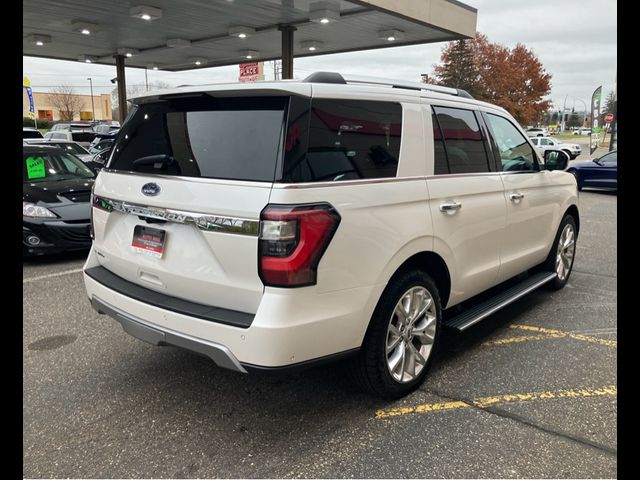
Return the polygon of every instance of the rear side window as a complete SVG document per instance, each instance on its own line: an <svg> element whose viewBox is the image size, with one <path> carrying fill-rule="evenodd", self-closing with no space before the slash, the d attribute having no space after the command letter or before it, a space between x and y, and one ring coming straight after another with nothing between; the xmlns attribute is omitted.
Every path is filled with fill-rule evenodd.
<svg viewBox="0 0 640 480"><path fill-rule="evenodd" d="M433 107L441 132L441 136L444 141L444 147L448 163L448 172L453 174L460 173L490 172L490 168L480 127L473 111L464 109L445 107ZM445 172L439 172L435 168L436 174Z"/></svg>
<svg viewBox="0 0 640 480"><path fill-rule="evenodd" d="M286 97L213 98L207 95L199 95L195 97L172 99L159 103L140 105L124 125L118 137L113 155L108 165L111 169L170 175L253 181L273 181L283 141L283 124L288 101Z"/></svg>
<svg viewBox="0 0 640 480"><path fill-rule="evenodd" d="M433 137L434 141L434 174L437 175L450 173L444 144L444 140L442 136L441 129L439 125L437 117L432 110Z"/></svg>
<svg viewBox="0 0 640 480"><path fill-rule="evenodd" d="M301 127L296 127L290 117L289 128L294 134L288 133L286 146L288 152L290 144L300 131L308 132L306 151L301 155L286 155L283 169L282 182L305 182L338 181L359 179L396 177L399 157L402 123L402 108L400 103L334 99L313 99L305 121L299 121ZM297 113L295 117L303 119ZM307 123L308 129L304 128Z"/></svg>

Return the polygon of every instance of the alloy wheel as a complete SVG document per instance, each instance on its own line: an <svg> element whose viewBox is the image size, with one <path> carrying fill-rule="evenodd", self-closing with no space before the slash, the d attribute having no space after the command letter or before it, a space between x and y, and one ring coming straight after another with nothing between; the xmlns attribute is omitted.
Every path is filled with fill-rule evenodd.
<svg viewBox="0 0 640 480"><path fill-rule="evenodd" d="M402 295L396 305L390 319L386 337L385 350L388 370L394 380L400 383L407 383L418 377L424 368L431 353L436 335L437 317L436 305L431 295L427 289L421 286L411 288Z"/></svg>

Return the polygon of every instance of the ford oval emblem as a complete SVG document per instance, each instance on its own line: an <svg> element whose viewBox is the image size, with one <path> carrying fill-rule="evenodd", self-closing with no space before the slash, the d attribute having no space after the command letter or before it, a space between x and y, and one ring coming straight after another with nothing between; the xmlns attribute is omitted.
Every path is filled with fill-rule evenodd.
<svg viewBox="0 0 640 480"><path fill-rule="evenodd" d="M142 186L142 193L147 196L155 196L159 194L161 190L160 186L158 184L154 183L148 183Z"/></svg>

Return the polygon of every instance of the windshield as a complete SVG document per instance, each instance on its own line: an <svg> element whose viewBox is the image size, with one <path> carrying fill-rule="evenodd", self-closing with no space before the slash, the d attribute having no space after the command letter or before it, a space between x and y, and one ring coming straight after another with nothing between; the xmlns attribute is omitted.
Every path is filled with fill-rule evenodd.
<svg viewBox="0 0 640 480"><path fill-rule="evenodd" d="M46 143L56 146L61 149L69 153L77 155L85 155L90 153L80 145L75 143L66 143L50 142Z"/></svg>
<svg viewBox="0 0 640 480"><path fill-rule="evenodd" d="M60 152L23 152L23 182L28 183L37 183L42 182L67 180L79 178L84 179L96 177L94 172L89 168L79 159L71 154Z"/></svg>

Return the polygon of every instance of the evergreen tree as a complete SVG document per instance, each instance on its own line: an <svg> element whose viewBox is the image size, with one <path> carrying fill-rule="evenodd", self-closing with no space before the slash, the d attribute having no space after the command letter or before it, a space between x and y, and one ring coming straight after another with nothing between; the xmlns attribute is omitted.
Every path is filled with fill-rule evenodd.
<svg viewBox="0 0 640 480"><path fill-rule="evenodd" d="M475 97L481 96L483 92L479 69L476 65L474 58L474 53L471 47L470 40L460 40L449 43L443 50L441 57L442 64L434 67L434 73L438 84L446 86L465 90Z"/></svg>

